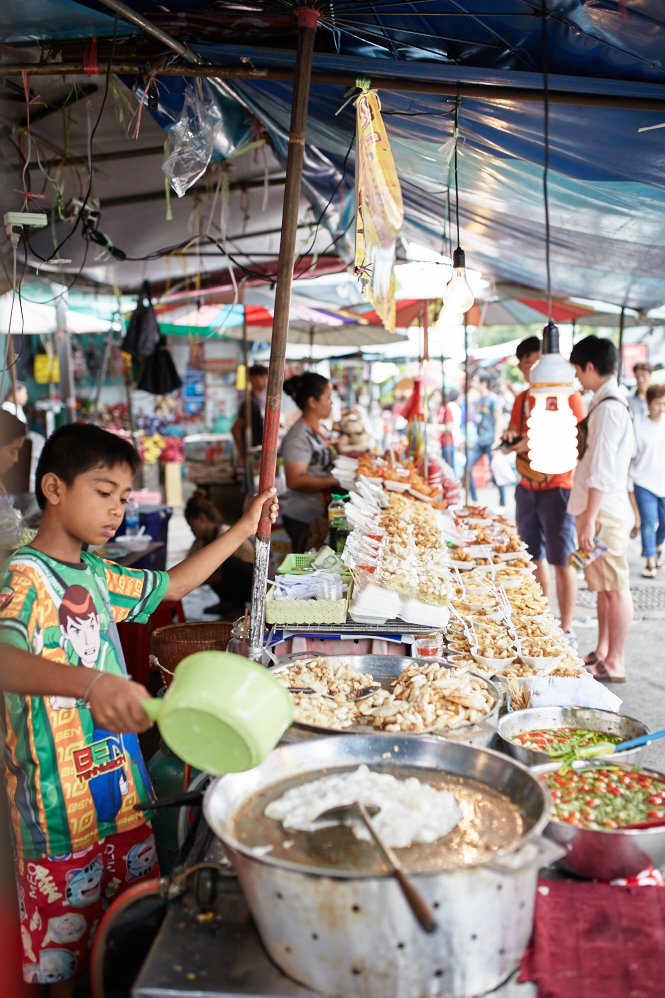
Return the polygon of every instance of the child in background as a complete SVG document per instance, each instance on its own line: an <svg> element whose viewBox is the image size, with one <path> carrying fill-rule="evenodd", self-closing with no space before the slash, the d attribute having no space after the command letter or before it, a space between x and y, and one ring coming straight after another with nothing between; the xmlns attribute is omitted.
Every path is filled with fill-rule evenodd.
<svg viewBox="0 0 665 998"><path fill-rule="evenodd" d="M158 877L155 843L148 820L132 806L152 793L136 735L151 726L140 702L150 694L127 676L116 623L123 621L145 622L163 599L178 600L205 581L240 544L255 533L264 503L272 498L270 516L275 520L278 506L272 488L254 500L247 513L228 531L168 572L126 569L81 549L83 544L101 545L111 540L120 525L140 457L124 439L90 425L77 424L61 427L48 440L38 461L36 495L44 516L32 544L19 548L4 566L0 583L0 678L5 699L6 779L15 849L25 981L50 985L53 998L72 995L75 978L86 968L96 928L107 904L137 879Z"/></svg>

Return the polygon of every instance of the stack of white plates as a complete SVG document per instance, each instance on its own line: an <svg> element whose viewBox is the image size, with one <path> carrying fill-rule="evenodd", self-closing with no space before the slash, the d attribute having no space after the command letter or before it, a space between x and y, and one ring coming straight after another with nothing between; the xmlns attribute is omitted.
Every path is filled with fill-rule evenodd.
<svg viewBox="0 0 665 998"><path fill-rule="evenodd" d="M450 617L449 607L424 603L416 599L400 600L401 605L397 617L406 622L430 627L434 630L442 630L446 628Z"/></svg>
<svg viewBox="0 0 665 998"><path fill-rule="evenodd" d="M352 619L355 623L380 624L384 623L389 619L394 619L398 614L401 602L398 594L392 590L385 589L379 586L369 584L360 589L354 597L349 612Z"/></svg>

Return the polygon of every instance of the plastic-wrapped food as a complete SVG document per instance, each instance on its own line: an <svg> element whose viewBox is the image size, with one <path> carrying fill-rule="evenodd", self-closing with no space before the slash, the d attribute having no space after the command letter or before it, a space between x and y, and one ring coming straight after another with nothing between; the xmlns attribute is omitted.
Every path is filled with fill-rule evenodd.
<svg viewBox="0 0 665 998"><path fill-rule="evenodd" d="M162 168L178 197L182 197L185 193L205 172L212 156L216 131L221 127L222 121L221 115L210 91L204 90L204 97L202 101L191 85L187 85L182 110L169 131L167 143L167 154Z"/></svg>
<svg viewBox="0 0 665 998"><path fill-rule="evenodd" d="M11 500L6 496L0 496L0 549L7 550L15 549L22 545L30 542L36 536L36 531L28 526L21 513L11 505Z"/></svg>

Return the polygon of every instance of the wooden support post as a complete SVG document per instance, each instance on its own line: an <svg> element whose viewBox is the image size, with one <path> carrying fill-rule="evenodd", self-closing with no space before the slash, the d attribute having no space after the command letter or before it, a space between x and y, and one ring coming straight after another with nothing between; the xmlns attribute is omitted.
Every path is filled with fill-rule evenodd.
<svg viewBox="0 0 665 998"><path fill-rule="evenodd" d="M280 247L277 277L261 463L259 492L274 485L277 455L279 423L296 241L313 52L319 13L311 9L302 9L297 14L298 38L287 161ZM249 638L249 657L257 662L262 659L266 592L270 546L271 525L268 504L263 509L256 537Z"/></svg>

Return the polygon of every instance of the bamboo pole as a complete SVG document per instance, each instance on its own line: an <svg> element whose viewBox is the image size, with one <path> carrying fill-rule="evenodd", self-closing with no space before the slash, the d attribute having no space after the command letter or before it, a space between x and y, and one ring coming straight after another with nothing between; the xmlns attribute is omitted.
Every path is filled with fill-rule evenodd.
<svg viewBox="0 0 665 998"><path fill-rule="evenodd" d="M253 435L252 394L249 374L247 329L245 307L243 303L243 360L245 371L245 415L244 438L245 464L245 476L247 495L251 496L253 492L253 456L250 449L254 446Z"/></svg>
<svg viewBox="0 0 665 998"><path fill-rule="evenodd" d="M312 9L301 9L297 15L298 37L282 219L282 231L278 264L261 463L259 492L274 485L278 443L278 435L295 252L313 51L319 14ZM257 662L262 659L266 592L270 546L271 523L268 503L263 509L256 538L249 637L249 657Z"/></svg>
<svg viewBox="0 0 665 998"><path fill-rule="evenodd" d="M623 375L623 340L625 316L625 307L622 305L620 316L619 326L618 343L619 362L618 363L618 382L620 385Z"/></svg>

